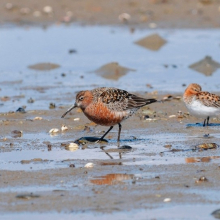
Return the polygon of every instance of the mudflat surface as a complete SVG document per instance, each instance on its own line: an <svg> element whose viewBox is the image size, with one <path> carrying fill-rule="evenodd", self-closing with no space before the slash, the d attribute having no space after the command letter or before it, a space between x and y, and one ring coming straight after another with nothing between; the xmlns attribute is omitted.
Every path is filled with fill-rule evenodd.
<svg viewBox="0 0 220 220"><path fill-rule="evenodd" d="M20 25L27 24L34 24L38 25L56 23L69 23L76 22L80 24L113 25L128 25L135 28L138 27L148 27L153 28L157 27L162 28L216 28L220 27L220 4L219 0L195 0L191 1L171 0L138 0L132 1L116 0L112 1L98 0L89 0L73 1L69 0L57 1L49 0L45 1L41 0L37 1L19 0L21 1L11 0L12 1L1 0L0 19L3 24L12 22ZM128 15L123 15L124 12Z"/></svg>
<svg viewBox="0 0 220 220"><path fill-rule="evenodd" d="M132 150L118 150L116 141L117 135L117 125L107 137L108 142L99 144L86 142L77 149L68 151L62 143L70 144L81 137L100 137L107 128L93 125L81 112L74 111L64 119L59 118L67 108L49 110L27 111L27 113L2 113L0 117L1 121L1 178L0 185L1 189L0 212L7 217L9 213L40 212L49 212L75 213L88 212L101 214L112 212L117 215L124 211L141 210L143 219L147 213L162 207L164 216L160 219L169 219L170 215L166 215L171 207L177 207L182 213L188 205L206 205L211 203L215 208L219 203L217 197L219 186L220 171L219 164L220 157L219 140L219 120L211 121L211 127L203 127L201 122L188 114L178 94L173 94L174 99L167 101L152 104L150 108L144 107L131 118L124 122L121 138L121 145L129 145ZM50 136L49 131L52 127L60 129L63 124L70 129ZM200 145L206 143L216 143L212 149L202 149ZM203 210L207 219L211 218L209 211L210 206L204 206ZM160 100L167 96L147 94L140 96L154 97ZM15 137L14 130L22 131L21 137ZM86 163L94 163L94 168L85 168ZM190 213L182 215L189 219L193 219ZM42 120L38 120L34 117L42 117ZM146 114L150 117L145 119Z"/></svg>

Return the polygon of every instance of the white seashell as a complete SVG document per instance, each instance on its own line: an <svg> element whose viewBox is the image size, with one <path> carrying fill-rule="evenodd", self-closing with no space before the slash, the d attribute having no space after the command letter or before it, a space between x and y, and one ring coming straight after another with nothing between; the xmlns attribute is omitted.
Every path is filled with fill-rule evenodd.
<svg viewBox="0 0 220 220"><path fill-rule="evenodd" d="M55 128L53 128L48 132L51 134L53 134L59 132L59 129Z"/></svg>
<svg viewBox="0 0 220 220"><path fill-rule="evenodd" d="M61 131L65 131L69 129L68 128L66 125L62 125L61 130Z"/></svg>
<svg viewBox="0 0 220 220"><path fill-rule="evenodd" d="M81 119L79 118L74 118L73 120L75 121L79 121Z"/></svg>
<svg viewBox="0 0 220 220"><path fill-rule="evenodd" d="M51 6L45 6L43 9L44 12L49 14L49 12L50 14L53 10Z"/></svg>
<svg viewBox="0 0 220 220"><path fill-rule="evenodd" d="M79 147L79 145L75 143L70 143L69 145L64 148L67 150L72 151L72 152L77 150Z"/></svg>
<svg viewBox="0 0 220 220"><path fill-rule="evenodd" d="M42 117L36 117L32 120L42 120Z"/></svg>
<svg viewBox="0 0 220 220"><path fill-rule="evenodd" d="M169 118L173 118L177 116L175 115L170 115Z"/></svg>
<svg viewBox="0 0 220 220"><path fill-rule="evenodd" d="M166 198L162 201L166 202L170 202L172 200L170 198Z"/></svg>
<svg viewBox="0 0 220 220"><path fill-rule="evenodd" d="M88 168L90 168L94 167L94 164L92 163L88 163L83 167Z"/></svg>
<svg viewBox="0 0 220 220"><path fill-rule="evenodd" d="M123 13L118 16L118 17L120 21L127 21L132 17L127 13Z"/></svg>

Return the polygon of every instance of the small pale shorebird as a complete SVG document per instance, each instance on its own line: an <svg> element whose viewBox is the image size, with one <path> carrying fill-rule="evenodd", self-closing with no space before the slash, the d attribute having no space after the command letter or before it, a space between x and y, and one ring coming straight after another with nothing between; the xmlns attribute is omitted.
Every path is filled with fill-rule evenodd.
<svg viewBox="0 0 220 220"><path fill-rule="evenodd" d="M118 138L117 140L119 145L121 129L121 122L128 118L132 115L140 108L146 105L156 102L158 100L152 99L147 99L139 97L133 94L128 93L127 91L115 88L110 88L103 87L90 90L82 91L77 94L75 104L62 115L62 118L73 109L77 107L81 108L81 109L87 118L99 125L106 126L111 126L107 131L99 140L100 142L107 135L114 125L119 124Z"/></svg>
<svg viewBox="0 0 220 220"><path fill-rule="evenodd" d="M185 104L191 114L199 118L205 119L204 120L203 126L207 125L208 127L209 123L209 119L213 117L218 117L220 114L220 96L215 95L208 92L203 92L201 86L197 84L193 83L188 86L184 93L183 98Z"/></svg>

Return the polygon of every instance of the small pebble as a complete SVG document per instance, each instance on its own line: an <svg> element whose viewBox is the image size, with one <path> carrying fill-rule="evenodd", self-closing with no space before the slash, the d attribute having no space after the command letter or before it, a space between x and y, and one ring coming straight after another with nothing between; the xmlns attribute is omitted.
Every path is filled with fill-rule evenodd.
<svg viewBox="0 0 220 220"><path fill-rule="evenodd" d="M25 109L23 107L19 107L16 111L16 112L25 113L26 113Z"/></svg>
<svg viewBox="0 0 220 220"><path fill-rule="evenodd" d="M56 107L55 103L50 103L49 106L50 110L51 109L57 108Z"/></svg>
<svg viewBox="0 0 220 220"><path fill-rule="evenodd" d="M26 101L29 103L34 103L35 100L31 98Z"/></svg>
<svg viewBox="0 0 220 220"><path fill-rule="evenodd" d="M74 164L70 164L69 167L73 167L74 169L75 165Z"/></svg>
<svg viewBox="0 0 220 220"><path fill-rule="evenodd" d="M69 52L69 54L76 53L77 53L77 50L73 49L70 49Z"/></svg>
<svg viewBox="0 0 220 220"><path fill-rule="evenodd" d="M14 138L15 137L21 137L23 134L23 132L19 130L15 130L11 132Z"/></svg>

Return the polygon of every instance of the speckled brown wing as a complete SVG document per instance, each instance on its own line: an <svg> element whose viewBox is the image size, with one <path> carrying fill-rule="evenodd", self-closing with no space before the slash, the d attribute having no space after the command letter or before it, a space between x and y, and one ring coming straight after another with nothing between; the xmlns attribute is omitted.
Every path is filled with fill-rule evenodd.
<svg viewBox="0 0 220 220"><path fill-rule="evenodd" d="M197 94L196 98L202 102L205 106L210 107L220 108L220 96L218 96L214 94L212 94L208 92L201 92Z"/></svg>
<svg viewBox="0 0 220 220"><path fill-rule="evenodd" d="M132 109L139 108L143 106L158 101L154 99L145 99L129 93L127 91L114 88L109 88L100 95L100 98L103 104L104 103L110 109L114 111L122 111Z"/></svg>

